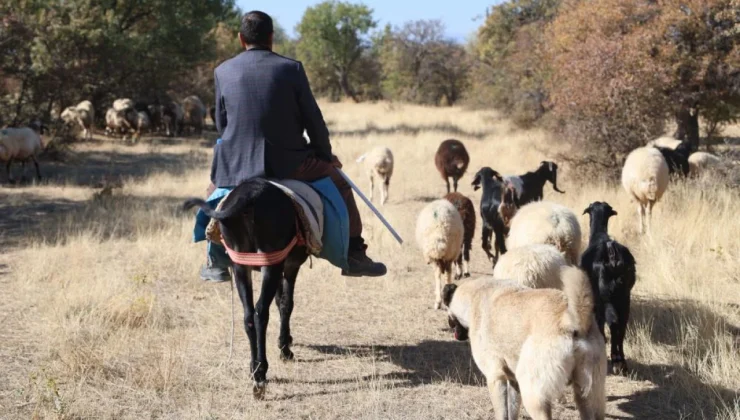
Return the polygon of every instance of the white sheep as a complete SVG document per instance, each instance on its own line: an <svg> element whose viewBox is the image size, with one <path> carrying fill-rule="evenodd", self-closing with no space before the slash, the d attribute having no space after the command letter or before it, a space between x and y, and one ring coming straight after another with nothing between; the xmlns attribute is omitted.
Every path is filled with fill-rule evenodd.
<svg viewBox="0 0 740 420"><path fill-rule="evenodd" d="M38 153L42 151L42 143L39 134L31 128L25 127L21 128L5 128L0 131L0 161L7 162L6 167L8 181L12 182L11 174L10 170L12 162L15 160L22 162L23 171L27 160L32 160L35 166L37 177L40 181L41 177L39 166L36 157Z"/></svg>
<svg viewBox="0 0 740 420"><path fill-rule="evenodd" d="M690 155L688 161L689 162L690 174L692 176L699 176L702 172L706 171L715 166L719 164L722 160L718 157L712 154L705 152L695 152Z"/></svg>
<svg viewBox="0 0 740 420"><path fill-rule="evenodd" d="M576 215L567 207L548 201L531 202L520 208L512 220L506 247L512 249L534 244L547 244L552 245L562 253L569 264L577 264L579 260L581 241L581 229Z"/></svg>
<svg viewBox="0 0 740 420"><path fill-rule="evenodd" d="M562 253L552 245L544 244L530 244L522 247L510 249L507 253L501 256L493 271L493 278L502 280L506 279L513 280L523 286L533 288L549 288L562 289L560 268L569 265Z"/></svg>
<svg viewBox="0 0 740 420"><path fill-rule="evenodd" d="M644 233L645 229L650 230L653 206L662 196L668 187L669 177L668 165L660 151L653 147L642 147L634 150L627 156L622 172L621 181L624 189L639 206L638 210L640 221L640 233Z"/></svg>
<svg viewBox="0 0 740 420"><path fill-rule="evenodd" d="M434 263L436 287L435 309L440 309L442 301L442 279L446 274L446 285L452 282L451 275L452 265L458 258L461 252L464 233L463 221L458 211L453 204L446 200L442 199L429 203L421 212L418 217L416 229L416 238L428 265Z"/></svg>
<svg viewBox="0 0 740 420"><path fill-rule="evenodd" d="M682 143L682 141L669 136L662 136L647 143L647 146L652 147L662 147L674 150Z"/></svg>
<svg viewBox="0 0 740 420"><path fill-rule="evenodd" d="M132 109L135 107L135 103L130 99L126 98L120 98L122 99L118 99L114 100L112 108L118 111L124 111L128 109Z"/></svg>
<svg viewBox="0 0 740 420"><path fill-rule="evenodd" d="M68 124L76 124L80 126L83 131L83 138L87 140L92 139L92 133L94 126L94 108L91 102L86 99L75 106L68 107L62 112L61 117L64 122Z"/></svg>
<svg viewBox="0 0 740 420"><path fill-rule="evenodd" d="M109 108L106 113L106 134L112 135L114 133L119 133L123 132L123 139L125 140L127 135L134 126L130 121L135 121L136 117L134 112L130 109L124 110L117 110L113 108ZM127 118L127 115L133 113L134 117Z"/></svg>
<svg viewBox="0 0 740 420"><path fill-rule="evenodd" d="M376 176L383 182L380 187L381 199L381 204L384 205L388 198L388 191L391 175L392 177L394 166L394 160L393 155L390 149L386 147L376 147L367 153L361 156L357 160L358 163L364 162L365 168L370 181L370 200L373 201L374 191L374 180Z"/></svg>

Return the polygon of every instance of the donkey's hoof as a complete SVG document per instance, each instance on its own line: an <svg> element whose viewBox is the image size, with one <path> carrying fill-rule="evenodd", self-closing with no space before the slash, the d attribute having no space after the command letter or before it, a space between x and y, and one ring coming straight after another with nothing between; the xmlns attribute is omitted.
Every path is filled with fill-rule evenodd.
<svg viewBox="0 0 740 420"><path fill-rule="evenodd" d="M265 395L266 387L266 382L255 382L253 386L253 398L257 400L263 400Z"/></svg>
<svg viewBox="0 0 740 420"><path fill-rule="evenodd" d="M622 360L612 360L611 365L611 370L612 374L617 375L626 375L629 371L627 363L624 359L620 359Z"/></svg>
<svg viewBox="0 0 740 420"><path fill-rule="evenodd" d="M294 360L294 354L290 349L284 348L282 350L281 348L280 359L283 361L290 361Z"/></svg>

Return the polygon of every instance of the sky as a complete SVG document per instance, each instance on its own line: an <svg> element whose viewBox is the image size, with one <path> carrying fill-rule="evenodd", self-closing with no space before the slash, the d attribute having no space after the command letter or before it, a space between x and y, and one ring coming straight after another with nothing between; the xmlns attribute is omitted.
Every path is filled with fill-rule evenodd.
<svg viewBox="0 0 740 420"><path fill-rule="evenodd" d="M353 3L361 2L373 9L375 18L378 22L378 28L382 28L387 23L394 25L400 25L407 21L414 20L439 19L445 24L447 35L460 42L466 41L477 29L482 24L487 7L498 3L502 0L459 0L455 1L425 0L348 0ZM301 18L306 8L320 2L320 0L237 0L238 6L245 12L251 10L260 10L269 14L288 32L290 36L295 36L294 28Z"/></svg>

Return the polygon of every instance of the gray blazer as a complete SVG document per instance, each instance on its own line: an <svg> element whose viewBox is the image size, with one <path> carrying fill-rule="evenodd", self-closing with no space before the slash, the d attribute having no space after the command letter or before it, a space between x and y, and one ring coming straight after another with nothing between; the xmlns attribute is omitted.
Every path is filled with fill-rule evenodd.
<svg viewBox="0 0 740 420"><path fill-rule="evenodd" d="M304 68L300 62L283 57L266 49L257 48L245 51L219 65L214 71L215 87L216 126L223 141L215 148L211 171L211 181L218 187L232 187L250 178L261 176L284 178L291 176L306 158L313 156L331 162L332 153L328 130L320 110L312 93ZM303 136L304 128L311 140L310 145Z"/></svg>

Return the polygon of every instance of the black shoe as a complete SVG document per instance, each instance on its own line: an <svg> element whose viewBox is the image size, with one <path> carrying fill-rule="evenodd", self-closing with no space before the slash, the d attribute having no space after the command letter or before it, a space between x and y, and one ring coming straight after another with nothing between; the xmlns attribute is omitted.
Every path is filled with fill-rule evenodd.
<svg viewBox="0 0 740 420"><path fill-rule="evenodd" d="M369 258L366 254L367 245L364 244L364 240L360 237L350 238L348 261L350 269L346 270L343 269L341 274L344 276L355 277L361 277L365 276L370 277L377 277L385 275L387 273L387 269L385 265L381 263L375 262Z"/></svg>
<svg viewBox="0 0 740 420"><path fill-rule="evenodd" d="M227 282L231 280L231 277L227 268L209 267L207 264L201 267L200 276L202 280L216 283L221 282Z"/></svg>
<svg viewBox="0 0 740 420"><path fill-rule="evenodd" d="M387 269L385 265L379 262L375 262L363 253L351 253L348 257L349 270L342 270L341 275L351 277L376 277L383 276L387 273Z"/></svg>

